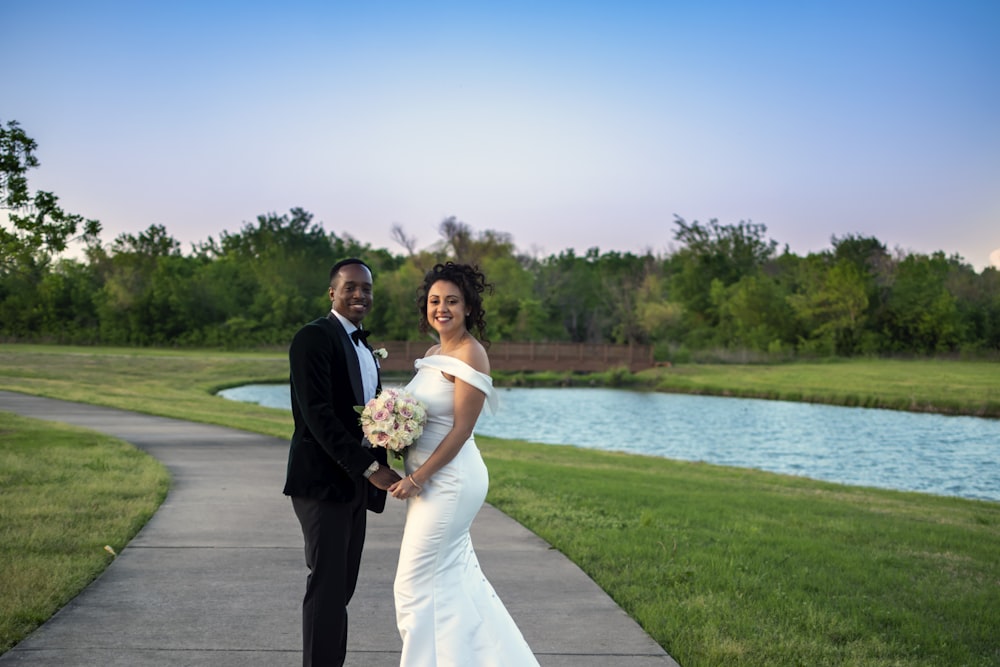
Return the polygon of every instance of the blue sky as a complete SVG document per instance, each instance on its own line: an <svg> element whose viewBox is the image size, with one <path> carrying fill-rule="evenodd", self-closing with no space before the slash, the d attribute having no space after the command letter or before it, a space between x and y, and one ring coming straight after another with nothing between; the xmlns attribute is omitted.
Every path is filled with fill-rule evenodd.
<svg viewBox="0 0 1000 667"><path fill-rule="evenodd" d="M42 166L30 174L30 187L54 191L69 211L102 221L105 241L159 224L185 245L239 229L260 214L304 207L328 230L402 253L389 234L397 223L424 248L437 241L440 220L454 215L475 229L508 232L521 251L542 256L569 248L667 253L672 245L675 213L689 220L764 223L770 236L800 255L829 248L831 235L866 234L907 252L959 254L979 270L1000 257L1000 3L991 1L598 2L184 2L162 3L36 2L5 5L0 58L5 64L0 100L0 121L17 120L38 145Z"/></svg>

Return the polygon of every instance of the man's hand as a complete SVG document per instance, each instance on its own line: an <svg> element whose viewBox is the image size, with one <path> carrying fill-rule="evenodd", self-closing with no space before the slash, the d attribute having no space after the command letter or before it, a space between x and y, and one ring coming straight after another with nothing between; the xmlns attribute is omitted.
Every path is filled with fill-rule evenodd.
<svg viewBox="0 0 1000 667"><path fill-rule="evenodd" d="M394 484L401 479L400 475L388 465L381 465L375 473L371 474L367 480L381 490L387 490Z"/></svg>

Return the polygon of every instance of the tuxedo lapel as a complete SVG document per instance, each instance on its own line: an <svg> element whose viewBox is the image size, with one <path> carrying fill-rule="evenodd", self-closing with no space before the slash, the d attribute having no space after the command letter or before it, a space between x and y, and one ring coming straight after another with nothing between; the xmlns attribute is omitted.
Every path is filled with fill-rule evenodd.
<svg viewBox="0 0 1000 667"><path fill-rule="evenodd" d="M325 318L332 326L332 333L339 340L344 351L348 374L357 405L364 405L364 388L359 361L355 345L339 320L332 313Z"/></svg>

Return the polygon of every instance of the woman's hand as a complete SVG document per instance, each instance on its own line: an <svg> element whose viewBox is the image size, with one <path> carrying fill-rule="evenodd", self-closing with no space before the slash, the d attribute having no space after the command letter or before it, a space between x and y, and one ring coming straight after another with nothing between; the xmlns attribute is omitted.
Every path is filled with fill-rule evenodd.
<svg viewBox="0 0 1000 667"><path fill-rule="evenodd" d="M420 495L422 487L413 480L412 475L408 475L389 487L388 492L395 498L403 500Z"/></svg>

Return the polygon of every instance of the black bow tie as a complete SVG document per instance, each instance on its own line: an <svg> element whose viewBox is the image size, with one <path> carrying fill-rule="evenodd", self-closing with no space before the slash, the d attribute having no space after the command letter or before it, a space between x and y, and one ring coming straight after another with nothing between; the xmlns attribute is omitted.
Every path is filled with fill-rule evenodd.
<svg viewBox="0 0 1000 667"><path fill-rule="evenodd" d="M370 332L366 330L356 329L350 333L350 337L356 345L359 341L367 347L367 339Z"/></svg>

